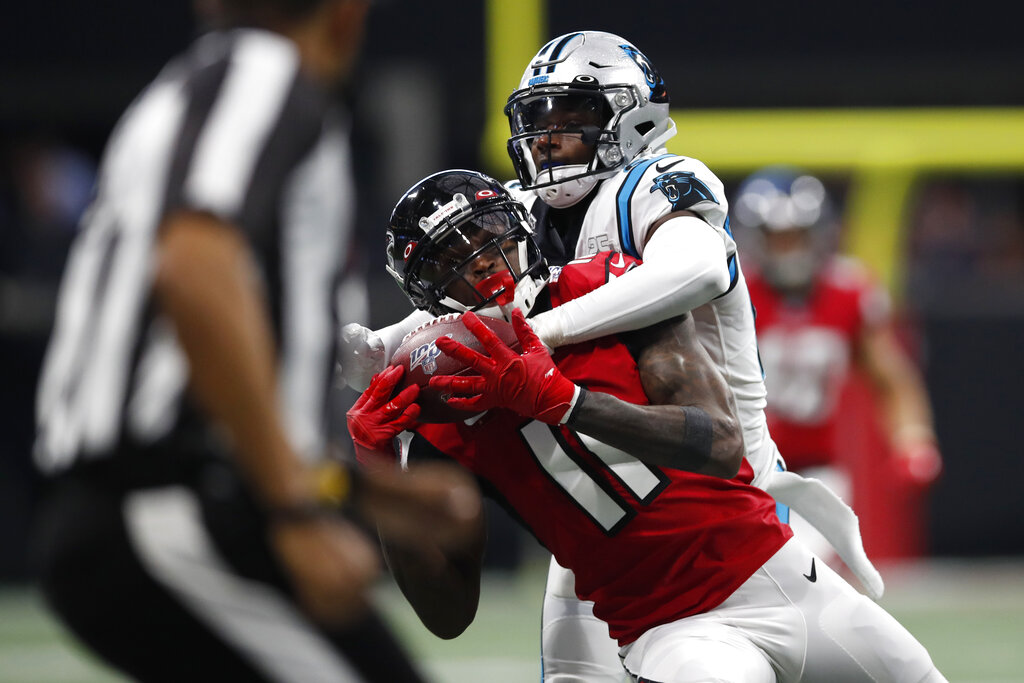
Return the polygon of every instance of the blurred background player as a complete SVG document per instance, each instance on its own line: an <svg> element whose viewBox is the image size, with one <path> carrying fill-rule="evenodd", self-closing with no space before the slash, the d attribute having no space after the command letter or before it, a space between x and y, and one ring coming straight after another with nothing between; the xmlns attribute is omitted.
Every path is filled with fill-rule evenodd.
<svg viewBox="0 0 1024 683"><path fill-rule="evenodd" d="M874 472L875 477L893 476L918 489L929 486L942 470L929 403L921 374L903 349L894 330L889 296L859 261L835 253L839 230L836 208L820 179L792 168L772 167L757 171L742 182L734 198L732 216L739 241L755 267L748 269L747 283L756 312L758 342L768 390L767 414L770 431L790 470L822 480L847 502L853 500L850 454L844 457L838 429L843 418L843 394L852 373L867 377L890 449L888 473ZM797 514L792 521L796 533L822 557L832 557L829 545Z"/></svg>
<svg viewBox="0 0 1024 683"><path fill-rule="evenodd" d="M334 351L334 295L353 202L345 118L329 94L346 75L358 52L368 3L362 0L226 0L219 9L231 30L209 32L169 65L127 110L108 143L96 195L68 261L38 393L37 465L50 480L36 535L39 575L48 604L75 635L105 661L135 680L420 681L420 677L364 596L380 567L375 545L341 509L376 522L408 542L439 533L459 533L460 520L474 516L472 483L454 468L410 479L328 463L326 402ZM451 491L466 491L462 514L449 501Z"/></svg>
<svg viewBox="0 0 1024 683"><path fill-rule="evenodd" d="M559 348L553 358L527 324L524 314L543 314L637 270L636 258L611 251L581 258L546 274L523 209L496 181L475 172L447 170L418 182L396 206L387 234L387 263L412 302L436 315L464 311L460 321L484 344L481 354L442 336L420 348L429 357L435 348L477 372L430 377L430 389L451 397L447 403L475 417L446 424L419 424L400 452L411 473L422 462L450 458L470 470L576 576L576 589L608 626L630 679L683 683L701 681L943 681L924 649L893 618L815 559L777 518L775 500L754 485L728 387L698 339L689 313L647 329ZM397 580L426 626L441 637L454 638L474 620L485 531L480 524L477 538L458 550L387 554ZM352 434L375 434L359 445L386 456L408 421L400 420L388 431L389 418L404 407L401 396L388 402L399 374L392 367L376 377L349 416ZM510 315L522 351L513 351L469 310L494 317ZM592 674L577 670L573 680L596 681Z"/></svg>

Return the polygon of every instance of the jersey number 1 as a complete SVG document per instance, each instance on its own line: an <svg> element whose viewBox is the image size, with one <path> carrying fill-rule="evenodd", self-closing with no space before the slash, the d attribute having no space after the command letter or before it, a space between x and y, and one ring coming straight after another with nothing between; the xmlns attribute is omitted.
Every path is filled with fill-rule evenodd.
<svg viewBox="0 0 1024 683"><path fill-rule="evenodd" d="M649 505L669 483L669 479L659 470L640 461L625 452L582 434L574 434L585 452L592 458L585 458L578 448L569 443L558 429L537 421L533 421L521 428L520 432L538 464L590 519L610 536L615 534L636 515L635 507L607 480L609 474L642 505Z"/></svg>

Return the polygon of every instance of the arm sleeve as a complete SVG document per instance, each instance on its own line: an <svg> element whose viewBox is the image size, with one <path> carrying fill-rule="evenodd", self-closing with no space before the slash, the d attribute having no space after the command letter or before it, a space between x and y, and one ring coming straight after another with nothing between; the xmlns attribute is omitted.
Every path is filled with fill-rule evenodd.
<svg viewBox="0 0 1024 683"><path fill-rule="evenodd" d="M686 216L674 218L664 223L651 237L644 250L645 259L643 264L587 294L532 318L530 322L543 342L552 348L593 339L608 335L642 328L687 312L704 304L727 291L731 281L726 244L718 231L696 217Z"/></svg>
<svg viewBox="0 0 1024 683"><path fill-rule="evenodd" d="M406 335L417 327L433 319L435 316L428 311L416 309L406 317L395 323L375 331L384 344L385 354L385 363L389 362L395 351L400 345L402 340Z"/></svg>

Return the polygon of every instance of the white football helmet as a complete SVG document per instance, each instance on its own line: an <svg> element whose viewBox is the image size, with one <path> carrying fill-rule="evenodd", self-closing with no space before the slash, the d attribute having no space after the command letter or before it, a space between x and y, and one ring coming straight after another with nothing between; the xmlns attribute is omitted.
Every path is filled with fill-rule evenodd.
<svg viewBox="0 0 1024 683"><path fill-rule="evenodd" d="M835 209L824 185L818 178L794 168L775 166L758 170L742 182L733 201L732 220L736 229L751 235L755 258L759 262L765 279L774 287L781 290L802 290L809 286L822 265L835 247L838 225Z"/></svg>
<svg viewBox="0 0 1024 683"><path fill-rule="evenodd" d="M669 98L664 82L648 59L627 40L607 32L581 31L558 37L546 44L529 63L517 90L510 95L505 111L510 123L509 153L524 189L533 189L541 200L557 208L573 205L587 195L600 179L610 176L645 150L658 148L676 133L675 125L669 114ZM536 161L531 151L536 140L556 134L580 135L584 143L594 145L596 151L588 163L564 165ZM581 125L547 129L542 118L556 110L580 112Z"/></svg>

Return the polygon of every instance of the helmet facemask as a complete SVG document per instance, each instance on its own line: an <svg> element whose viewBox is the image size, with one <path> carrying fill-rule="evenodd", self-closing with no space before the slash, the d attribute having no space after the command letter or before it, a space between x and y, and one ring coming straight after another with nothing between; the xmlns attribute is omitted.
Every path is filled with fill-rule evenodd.
<svg viewBox="0 0 1024 683"><path fill-rule="evenodd" d="M622 158L617 131L610 125L618 120L618 116L609 105L607 96L597 86L588 88L557 86L534 89L514 95L506 109L514 132L507 145L524 189L540 190L566 184L563 193L569 201L562 206L571 205L587 194L600 177L606 177L617 167ZM586 146L587 157L570 161L554 158L554 153L572 142L576 147L581 143ZM542 199L554 206L558 205L560 197L557 192L538 192ZM621 102L636 102L626 87L616 99Z"/></svg>
<svg viewBox="0 0 1024 683"><path fill-rule="evenodd" d="M431 216L419 218L425 236L414 246L405 262L405 275L398 281L414 304L435 314L471 311L484 315L509 319L515 307L529 313L546 281L547 268L529 228L528 217L522 205L506 196L473 207L463 194L456 194L452 200Z"/></svg>
<svg viewBox="0 0 1024 683"><path fill-rule="evenodd" d="M663 82L648 60L634 47L620 37L601 32L577 32L553 40L541 50L528 67L518 88L509 98L505 111L510 123L509 153L523 189L531 189L546 203L556 208L573 205L588 193L600 180L611 176L645 150L660 148L676 131L669 114L668 96ZM591 148L589 156L574 163L543 158L554 136L573 136Z"/></svg>

